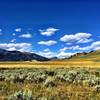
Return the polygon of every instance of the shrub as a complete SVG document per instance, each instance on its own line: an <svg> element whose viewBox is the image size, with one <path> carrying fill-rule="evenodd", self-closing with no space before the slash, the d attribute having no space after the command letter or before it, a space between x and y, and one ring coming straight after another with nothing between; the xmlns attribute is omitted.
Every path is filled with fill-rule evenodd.
<svg viewBox="0 0 100 100"><path fill-rule="evenodd" d="M22 91L23 90L19 91L9 97L8 96L8 100L33 100L32 95L32 91L28 90Z"/></svg>
<svg viewBox="0 0 100 100"><path fill-rule="evenodd" d="M49 87L54 87L55 85L55 81L54 83L55 79L52 77L48 77L44 83L44 86Z"/></svg>
<svg viewBox="0 0 100 100"><path fill-rule="evenodd" d="M100 85L96 85L95 87L95 91L98 92L100 92Z"/></svg>

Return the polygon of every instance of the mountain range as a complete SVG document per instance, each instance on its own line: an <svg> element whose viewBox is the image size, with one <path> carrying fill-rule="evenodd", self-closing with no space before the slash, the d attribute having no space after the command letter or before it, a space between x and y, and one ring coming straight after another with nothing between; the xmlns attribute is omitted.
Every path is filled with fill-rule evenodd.
<svg viewBox="0 0 100 100"><path fill-rule="evenodd" d="M0 49L0 61L30 61L34 60L39 61L48 61L49 59L45 57L43 57L37 54L33 53L26 52L14 51L9 51L2 49Z"/></svg>
<svg viewBox="0 0 100 100"><path fill-rule="evenodd" d="M2 49L0 49L0 61L30 61L34 60L39 61L50 61L48 60L56 61L54 60L59 61L99 61L100 63L100 50L93 51L89 52L85 52L77 53L68 58L60 59L56 57L50 58L50 59L39 55L34 53L25 52L15 51L10 51Z"/></svg>

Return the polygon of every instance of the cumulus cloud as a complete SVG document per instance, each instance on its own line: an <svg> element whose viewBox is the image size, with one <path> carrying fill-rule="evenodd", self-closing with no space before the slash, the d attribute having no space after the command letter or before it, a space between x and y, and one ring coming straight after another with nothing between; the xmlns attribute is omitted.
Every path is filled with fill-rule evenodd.
<svg viewBox="0 0 100 100"><path fill-rule="evenodd" d="M32 45L29 43L7 43L9 44L5 43L1 43L0 46L0 48L12 51L12 50L16 50L24 52L30 52L32 49Z"/></svg>
<svg viewBox="0 0 100 100"><path fill-rule="evenodd" d="M87 43L92 41L93 40L89 38L93 35L89 33L75 33L77 34L68 35L64 35L64 36L60 38L60 41L71 43Z"/></svg>
<svg viewBox="0 0 100 100"><path fill-rule="evenodd" d="M17 32L21 32L22 29L20 28L16 28L15 31Z"/></svg>
<svg viewBox="0 0 100 100"><path fill-rule="evenodd" d="M18 37L22 38L31 38L33 36L29 33L25 33L27 34L23 34Z"/></svg>
<svg viewBox="0 0 100 100"><path fill-rule="evenodd" d="M76 53L70 53L62 51L58 52L54 52L50 51L51 50L47 48L47 49L42 50L44 51L39 51L38 54L42 56L44 56L48 58L57 57L61 59L63 58L67 58Z"/></svg>
<svg viewBox="0 0 100 100"><path fill-rule="evenodd" d="M56 55L58 56L56 57L61 58L66 58L70 57L70 56L75 54L76 53L71 53L62 51Z"/></svg>
<svg viewBox="0 0 100 100"><path fill-rule="evenodd" d="M100 48L100 41L95 41L97 42L93 42L90 47L91 48L94 50L99 50Z"/></svg>
<svg viewBox="0 0 100 100"><path fill-rule="evenodd" d="M56 53L51 51L49 51L51 50L47 48L47 49L42 50L44 51L39 51L38 54L45 57L50 58L57 56L56 55Z"/></svg>
<svg viewBox="0 0 100 100"><path fill-rule="evenodd" d="M97 42L94 42L89 46L79 48L79 49L84 50L100 50L100 41L95 41Z"/></svg>
<svg viewBox="0 0 100 100"><path fill-rule="evenodd" d="M57 42L53 40L48 40L50 41L42 41L38 42L38 44L43 45L50 46L56 44Z"/></svg>
<svg viewBox="0 0 100 100"><path fill-rule="evenodd" d="M100 50L100 41L98 41L91 43L91 45L90 46L82 47L78 47L79 50L85 50L83 51L88 50Z"/></svg>
<svg viewBox="0 0 100 100"><path fill-rule="evenodd" d="M41 29L39 30L41 35L50 36L54 34L56 34L54 33L60 29L52 28L54 27L49 27L49 28L42 30Z"/></svg>
<svg viewBox="0 0 100 100"><path fill-rule="evenodd" d="M88 46L82 47L79 46L79 45L67 47L65 47L59 50L61 52L65 52L67 50L78 50L85 51L90 50L88 51L93 50L99 50L100 48L100 41L97 41L92 43Z"/></svg>
<svg viewBox="0 0 100 100"><path fill-rule="evenodd" d="M16 48L15 47L11 47L11 48L6 49L9 51L16 51Z"/></svg>

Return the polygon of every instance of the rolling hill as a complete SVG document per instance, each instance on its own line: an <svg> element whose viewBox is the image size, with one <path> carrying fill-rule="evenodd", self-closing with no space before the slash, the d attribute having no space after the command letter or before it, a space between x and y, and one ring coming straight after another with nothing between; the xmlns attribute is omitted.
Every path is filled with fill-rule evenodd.
<svg viewBox="0 0 100 100"><path fill-rule="evenodd" d="M93 61L100 62L100 50L95 50L97 51L92 51L88 53L84 52L80 53L77 53L69 58L62 59L65 61L69 61L67 60L74 61Z"/></svg>

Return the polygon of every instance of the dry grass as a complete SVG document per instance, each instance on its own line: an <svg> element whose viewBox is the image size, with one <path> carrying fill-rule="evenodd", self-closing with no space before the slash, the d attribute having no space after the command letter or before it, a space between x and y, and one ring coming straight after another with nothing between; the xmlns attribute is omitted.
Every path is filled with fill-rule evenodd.
<svg viewBox="0 0 100 100"><path fill-rule="evenodd" d="M71 85L68 86L65 84L64 83L59 85L56 87L51 88L51 89L43 87L44 86L40 84L36 85L38 84L11 84L3 83L1 84L6 84L8 91L11 91L7 93L9 95L13 94L15 91L24 90L28 90L26 89L31 90L32 90L32 94L34 98L38 98L39 96L42 97L46 97L51 98L49 97L54 97L57 99L47 99L50 100L64 100L62 99L61 99L60 95L64 96L66 97L67 95L70 99L67 100L87 100L85 99L88 97L90 96L88 95L93 96L93 92L94 93L92 88L80 86L79 84L79 86ZM3 92L1 96L0 94L0 100L4 100L7 96L6 94L5 96L6 92L5 92L4 94ZM100 94L100 93L94 95L97 96L99 99L93 99L96 100L100 100ZM37 100L41 100L39 99L34 99ZM91 99L92 100L92 96ZM68 99L64 99L66 100Z"/></svg>
<svg viewBox="0 0 100 100"><path fill-rule="evenodd" d="M96 62L86 61L69 61L63 62L65 61L61 62L63 61L54 61L50 62L0 62L0 68L60 68L65 67L63 68L77 67L83 67L96 68L100 68L100 62Z"/></svg>

